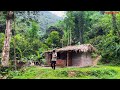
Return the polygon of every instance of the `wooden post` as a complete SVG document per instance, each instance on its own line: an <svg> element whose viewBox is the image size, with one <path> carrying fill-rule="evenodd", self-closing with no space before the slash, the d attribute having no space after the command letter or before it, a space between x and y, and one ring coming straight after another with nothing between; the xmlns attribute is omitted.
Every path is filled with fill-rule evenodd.
<svg viewBox="0 0 120 90"><path fill-rule="evenodd" d="M69 54L69 59L68 66L72 66L72 51L70 51Z"/></svg>
<svg viewBox="0 0 120 90"><path fill-rule="evenodd" d="M68 50L67 55L67 63L66 61L67 65L68 67L69 65L68 66L69 63L69 59L70 55Z"/></svg>

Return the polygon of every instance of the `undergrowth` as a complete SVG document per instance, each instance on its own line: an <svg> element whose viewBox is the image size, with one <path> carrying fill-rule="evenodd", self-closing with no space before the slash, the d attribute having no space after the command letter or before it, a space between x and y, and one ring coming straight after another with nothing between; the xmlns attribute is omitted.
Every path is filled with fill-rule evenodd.
<svg viewBox="0 0 120 90"><path fill-rule="evenodd" d="M120 67L116 66L101 66L103 65L96 67L90 67L82 68L76 67L60 68L56 68L56 70L52 70L51 68L47 68L43 67L35 66L25 68L25 67L21 69L18 71L10 71L8 77L8 79L116 79L114 78L119 79L120 77Z"/></svg>

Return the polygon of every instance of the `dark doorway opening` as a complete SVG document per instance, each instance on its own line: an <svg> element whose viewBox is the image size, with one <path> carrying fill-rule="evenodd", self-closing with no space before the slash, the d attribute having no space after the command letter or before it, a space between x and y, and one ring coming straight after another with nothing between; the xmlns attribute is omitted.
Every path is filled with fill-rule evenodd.
<svg viewBox="0 0 120 90"><path fill-rule="evenodd" d="M57 55L58 59L65 60L67 59L67 52L58 52Z"/></svg>

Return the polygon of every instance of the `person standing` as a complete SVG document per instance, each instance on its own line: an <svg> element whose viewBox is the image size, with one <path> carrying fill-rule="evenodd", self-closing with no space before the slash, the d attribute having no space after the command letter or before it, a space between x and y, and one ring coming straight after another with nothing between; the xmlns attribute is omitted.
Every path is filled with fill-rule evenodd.
<svg viewBox="0 0 120 90"><path fill-rule="evenodd" d="M57 57L57 54L55 50L53 50L52 55L51 65L52 69L54 69L55 71Z"/></svg>

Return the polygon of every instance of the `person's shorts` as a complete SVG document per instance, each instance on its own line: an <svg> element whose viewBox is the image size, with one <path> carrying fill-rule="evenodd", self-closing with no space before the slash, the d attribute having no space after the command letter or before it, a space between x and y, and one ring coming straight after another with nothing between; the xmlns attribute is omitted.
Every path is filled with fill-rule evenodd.
<svg viewBox="0 0 120 90"><path fill-rule="evenodd" d="M51 63L55 63L56 65L56 61L51 61Z"/></svg>

